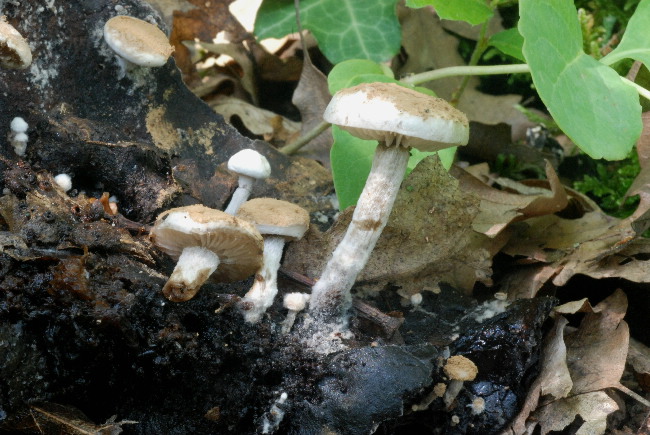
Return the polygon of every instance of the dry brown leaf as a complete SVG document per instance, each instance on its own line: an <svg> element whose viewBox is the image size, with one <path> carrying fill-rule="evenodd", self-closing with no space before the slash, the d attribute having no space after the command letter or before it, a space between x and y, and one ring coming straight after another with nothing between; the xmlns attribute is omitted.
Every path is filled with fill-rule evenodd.
<svg viewBox="0 0 650 435"><path fill-rule="evenodd" d="M605 392L598 391L596 392L582 394L568 398L552 402L537 409L534 416L541 428L541 434L544 435L552 431L561 431L575 420L576 415L580 415L584 421L580 428L576 431L576 435L599 435L605 433L607 425L607 416L613 412L619 409L615 401L608 396Z"/></svg>
<svg viewBox="0 0 650 435"><path fill-rule="evenodd" d="M532 217L555 213L563 209L568 203L567 195L552 166L547 161L546 172L551 187L551 191L544 189L545 194L538 193L527 195L515 194L493 188L487 185L465 172L457 168L452 168L451 173L460 180L461 188L465 191L475 195L480 199L480 210L471 226L478 232L493 238L511 223Z"/></svg>
<svg viewBox="0 0 650 435"><path fill-rule="evenodd" d="M37 405L30 405L30 413L33 420L34 428L41 433L57 433L73 435L116 435L122 432L121 426L125 424L135 424L135 421L126 421L116 422L115 417L111 417L107 422L102 425L97 425L90 421L88 417L79 410L71 406L66 406L54 403L42 403Z"/></svg>
<svg viewBox="0 0 650 435"><path fill-rule="evenodd" d="M627 359L628 364L630 365L634 373L636 379L640 387L646 392L650 391L650 348L638 341L630 337L629 349Z"/></svg>
<svg viewBox="0 0 650 435"><path fill-rule="evenodd" d="M555 274L557 270L556 266L551 266L544 264L525 264L514 268L513 272L504 277L500 282L502 290L507 293L509 299L525 299L535 297L544 284L550 280Z"/></svg>
<svg viewBox="0 0 650 435"><path fill-rule="evenodd" d="M300 79L292 97L292 102L300 111L302 123L301 135L305 135L323 122L323 113L331 98L328 88L327 79L325 75L312 64L308 50L304 50L305 55ZM333 143L333 137L330 129L326 129L299 150L296 154L303 157L312 158L320 162L326 167L330 167L330 150Z"/></svg>
<svg viewBox="0 0 650 435"><path fill-rule="evenodd" d="M183 73L191 74L193 66L190 51L183 45L183 41L192 41L196 39L203 41L211 41L220 32L226 32L229 41L233 43L240 43L246 40L253 42L253 38L231 13L228 7L234 0L185 0L182 5L186 6L181 10L173 10L173 22L170 40L175 49L174 56L176 63ZM191 9L187 9L187 4L193 5Z"/></svg>
<svg viewBox="0 0 650 435"><path fill-rule="evenodd" d="M593 312L586 314L577 330L566 335L565 340L567 347L567 362L573 383L572 394L581 394L618 386L625 367L628 348L629 334L627 323L622 320L627 310L627 298L621 290L616 290L612 295L594 307Z"/></svg>
<svg viewBox="0 0 650 435"><path fill-rule="evenodd" d="M226 55L232 58L242 70L242 75L238 78L242 86L250 96L253 102L256 103L258 99L257 94L257 89L255 80L254 67L250 54L242 43L213 43L191 40L193 41L182 41L183 45L190 50L192 62L195 63L197 59L194 53L198 53L201 51L221 55Z"/></svg>
<svg viewBox="0 0 650 435"><path fill-rule="evenodd" d="M530 388L526 399L519 413L506 432L510 434L519 435L526 433L526 422L529 416L537 407L540 397L544 395L550 395L557 399L566 397L572 388L572 383L566 362L566 348L563 337L564 329L568 322L564 317L557 317L553 329L549 332L544 341L540 362L541 372Z"/></svg>
<svg viewBox="0 0 650 435"><path fill-rule="evenodd" d="M459 182L444 169L436 158L427 158L421 162L403 183L389 220L366 266L358 278L358 282L391 282L406 287L415 287L420 291L429 278L435 282L443 280L458 288L470 291L476 281L490 282L492 258L505 242L508 234L491 239L472 230L471 224L479 211L479 199L462 191L459 187ZM290 244L285 257L285 266L296 272L312 277L318 277L321 269L346 230L352 210L348 208L326 234L309 233L303 240Z"/></svg>
<svg viewBox="0 0 650 435"><path fill-rule="evenodd" d="M642 117L643 129L640 137L636 144L639 161L641 168L646 168L650 159L650 112L643 112Z"/></svg>
<svg viewBox="0 0 650 435"><path fill-rule="evenodd" d="M272 112L258 107L239 99L226 96L220 96L209 103L211 107L229 122L232 116L238 116L246 128L254 134L264 136L265 140L269 141L274 138L284 140L299 133L300 124L280 116Z"/></svg>

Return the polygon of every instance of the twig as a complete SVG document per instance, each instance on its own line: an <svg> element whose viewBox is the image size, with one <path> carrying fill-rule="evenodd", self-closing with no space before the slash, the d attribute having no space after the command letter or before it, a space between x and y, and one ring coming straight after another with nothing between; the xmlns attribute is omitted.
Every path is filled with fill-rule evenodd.
<svg viewBox="0 0 650 435"><path fill-rule="evenodd" d="M313 129L301 136L295 141L280 148L279 147L279 151L285 154L289 155L293 154L320 134L328 128L331 124L323 120L322 122L313 128Z"/></svg>

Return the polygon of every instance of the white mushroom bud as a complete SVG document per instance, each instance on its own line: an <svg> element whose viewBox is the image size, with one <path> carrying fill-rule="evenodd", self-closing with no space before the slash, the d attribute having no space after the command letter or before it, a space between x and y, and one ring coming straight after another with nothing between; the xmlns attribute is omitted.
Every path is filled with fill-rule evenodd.
<svg viewBox="0 0 650 435"><path fill-rule="evenodd" d="M379 144L375 152L371 170L357 204L347 231L326 265L319 280L313 287L309 314L333 324L342 318L351 301L350 292L358 274L365 266L376 243L387 222L407 167L410 147L426 151L434 151L467 143L469 136L469 124L465 115L444 101L392 83L365 83L336 93L325 110L324 119L360 138L378 140Z"/></svg>
<svg viewBox="0 0 650 435"><path fill-rule="evenodd" d="M14 133L26 133L28 129L28 123L21 117L14 117L11 122L10 125L11 131Z"/></svg>
<svg viewBox="0 0 650 435"><path fill-rule="evenodd" d="M178 302L189 300L195 295L206 280L214 273L214 279L223 282L230 282L245 279L261 267L263 242L262 237L252 224L220 211L200 205L193 205L169 210L160 215L151 231L150 236L155 245L173 258L178 260L173 272L163 288L164 295L171 301Z"/></svg>
<svg viewBox="0 0 650 435"><path fill-rule="evenodd" d="M57 174L54 178L55 183L65 192L68 192L72 187L72 181L70 175L69 175L65 173Z"/></svg>
<svg viewBox="0 0 650 435"><path fill-rule="evenodd" d="M32 59L32 55L31 50L27 42L17 30L10 24L6 20L6 16L0 16L0 67L10 69L26 69L31 65Z"/></svg>
<svg viewBox="0 0 650 435"><path fill-rule="evenodd" d="M284 296L283 305L288 311L287 316L283 322L281 328L281 334L286 335L291 329L299 312L305 309L309 300L311 295L306 293L295 292L293 293L289 293Z"/></svg>
<svg viewBox="0 0 650 435"><path fill-rule="evenodd" d="M309 226L309 215L307 211L292 203L271 198L257 198L248 201L241 206L238 213L238 217L254 224L258 230L264 237L263 265L256 275L253 285L243 298L240 304L247 322L256 323L272 304L278 291L277 282L277 272L279 268L285 242L302 238Z"/></svg>
<svg viewBox="0 0 650 435"><path fill-rule="evenodd" d="M462 388L464 381L471 381L475 379L478 373L478 369L474 362L462 355L456 355L449 358L443 368L444 373L450 378L450 382L443 399L446 406L450 407L456 397Z"/></svg>
<svg viewBox="0 0 650 435"><path fill-rule="evenodd" d="M135 66L152 67L158 67L164 65L173 52L173 48L164 32L154 25L134 17L122 15L109 19L104 26L104 39L111 49L116 53L120 67L120 76Z"/></svg>
<svg viewBox="0 0 650 435"><path fill-rule="evenodd" d="M226 213L235 215L241 206L250 196L255 180L268 178L271 173L270 165L267 159L258 152L252 149L244 149L234 154L228 161L228 169L233 172L239 175L238 183L238 187L235 191L225 211Z"/></svg>

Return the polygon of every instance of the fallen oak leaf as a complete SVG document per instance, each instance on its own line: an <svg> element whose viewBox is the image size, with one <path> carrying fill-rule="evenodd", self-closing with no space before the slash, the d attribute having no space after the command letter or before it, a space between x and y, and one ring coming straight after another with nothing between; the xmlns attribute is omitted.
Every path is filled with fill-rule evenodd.
<svg viewBox="0 0 650 435"><path fill-rule="evenodd" d="M296 0L297 21L304 55L303 65L299 81L292 97L292 102L300 111L302 123L301 135L306 135L323 123L323 114L331 98L328 86L327 77L313 65L306 45L301 26L299 2ZM303 146L297 154L303 157L312 158L320 162L326 167L330 168L330 152L333 142L332 130L327 128Z"/></svg>
<svg viewBox="0 0 650 435"><path fill-rule="evenodd" d="M561 431L574 421L578 414L585 421L576 432L576 435L599 435L605 433L607 426L607 416L619 408L615 401L608 396L605 392L599 391L595 392L587 393L552 402L537 409L533 416L537 421L541 429L541 435L545 435L552 431Z"/></svg>
<svg viewBox="0 0 650 435"><path fill-rule="evenodd" d="M556 213L568 205L567 194L551 164L546 162L546 172L551 190L543 189L547 194L524 195L511 193L493 188L482 182L461 169L456 167L451 168L450 173L460 181L461 187L464 191L470 192L480 199L480 211L472 224L473 230L491 237L495 237L511 223L537 216Z"/></svg>
<svg viewBox="0 0 650 435"><path fill-rule="evenodd" d="M529 416L537 407L540 398L545 395L551 395L557 399L566 397L572 388L572 383L566 362L566 347L563 337L564 329L568 322L564 317L558 316L552 329L545 338L540 362L541 372L530 388L525 401L519 413L504 434L521 435L526 433L526 422Z"/></svg>

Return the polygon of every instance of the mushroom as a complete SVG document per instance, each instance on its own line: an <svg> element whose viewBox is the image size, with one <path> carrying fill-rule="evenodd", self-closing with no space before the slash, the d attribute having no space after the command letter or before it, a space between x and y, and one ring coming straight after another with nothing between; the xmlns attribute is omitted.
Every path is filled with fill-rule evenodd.
<svg viewBox="0 0 650 435"><path fill-rule="evenodd" d="M341 319L350 302L350 291L358 274L364 267L388 219L407 167L410 147L429 152L467 143L469 136L468 120L465 115L441 99L429 96L393 83L365 83L336 93L325 110L324 119L360 138L379 140L371 170L355 209L347 231L326 265L319 280L313 287L309 310L312 315L333 323Z"/></svg>
<svg viewBox="0 0 650 435"><path fill-rule="evenodd" d="M267 159L258 152L252 149L244 149L234 154L228 161L228 169L233 172L239 174L238 187L233 194L230 202L225 211L227 213L235 215L243 203L247 200L251 193L255 180L268 178L271 173L270 165Z"/></svg>
<svg viewBox="0 0 650 435"><path fill-rule="evenodd" d="M302 238L309 226L309 215L307 211L297 205L284 201L271 198L257 198L248 201L241 206L238 213L238 217L254 224L264 237L263 265L256 275L253 285L243 298L240 305L244 312L245 320L255 324L272 304L278 291L277 284L277 272L279 268L285 242Z"/></svg>
<svg viewBox="0 0 650 435"><path fill-rule="evenodd" d="M305 309L311 295L307 293L293 292L291 293L285 294L283 301L283 305L288 311L287 316L283 322L281 328L281 334L286 335L291 329L299 312Z"/></svg>
<svg viewBox="0 0 650 435"><path fill-rule="evenodd" d="M109 19L104 26L104 39L109 46L117 55L121 71L121 76L135 65L147 67L157 67L165 64L173 51L173 47L169 43L168 39L164 32L154 25L142 20L128 16L121 15Z"/></svg>
<svg viewBox="0 0 650 435"><path fill-rule="evenodd" d="M444 373L450 378L450 382L443 399L444 403L448 407L451 405L461 389L464 381L471 381L475 379L478 373L478 369L474 362L462 355L456 355L449 358L443 368Z"/></svg>
<svg viewBox="0 0 650 435"><path fill-rule="evenodd" d="M9 69L26 69L31 65L32 59L32 55L31 50L27 42L17 30L10 24L6 20L6 16L0 16L0 66Z"/></svg>
<svg viewBox="0 0 650 435"><path fill-rule="evenodd" d="M167 254L178 261L169 279L163 288L164 295L170 300L176 302L186 301L194 297L204 282L214 273L214 278L222 282L230 282L245 279L259 269L262 263L263 239L255 227L250 223L220 211L200 205L193 205L168 210L159 215L151 231L150 236L155 245Z"/></svg>

